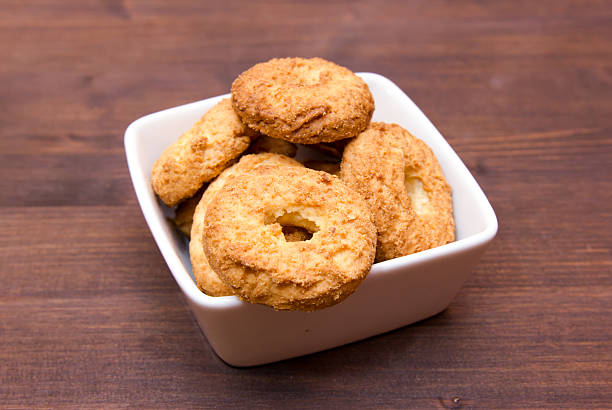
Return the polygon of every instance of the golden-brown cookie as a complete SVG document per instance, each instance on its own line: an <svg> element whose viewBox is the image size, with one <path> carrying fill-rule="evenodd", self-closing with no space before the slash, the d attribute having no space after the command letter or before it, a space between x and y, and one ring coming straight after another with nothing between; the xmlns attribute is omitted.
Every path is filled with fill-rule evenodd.
<svg viewBox="0 0 612 410"><path fill-rule="evenodd" d="M292 158L296 156L297 150L296 145L287 141L276 138L269 137L265 135L260 135L256 140L252 142L247 152L252 154L256 154L265 152L281 154Z"/></svg>
<svg viewBox="0 0 612 410"><path fill-rule="evenodd" d="M216 273L211 269L203 249L204 219L210 202L225 184L231 184L232 179L237 175L250 172L260 166L265 165L287 166L302 167L300 163L283 155L268 153L244 155L239 162L226 169L208 186L195 210L189 250L194 275L198 287L205 293L211 296L225 296L233 294L232 290L220 280ZM292 238L300 238L301 233L291 232Z"/></svg>
<svg viewBox="0 0 612 410"><path fill-rule="evenodd" d="M346 146L353 138L347 138L345 139L329 142L325 142L309 145L309 147L314 149L324 154L332 157L336 159L341 160L343 152Z"/></svg>
<svg viewBox="0 0 612 410"><path fill-rule="evenodd" d="M360 196L335 177L326 173L299 167L260 166L249 173L236 176L230 184L225 184L210 203L205 217L204 248L210 264L224 282L229 285L241 299L254 303L265 304L280 310L316 310L338 303L352 293L367 275L374 260L376 237L376 231L367 205ZM306 241L287 242L282 231L283 226L300 227L310 232L313 236Z"/></svg>
<svg viewBox="0 0 612 410"><path fill-rule="evenodd" d="M335 176L340 176L340 163L338 162L325 161L311 160L306 160L303 164L308 168L320 171L326 172Z"/></svg>
<svg viewBox="0 0 612 410"><path fill-rule="evenodd" d="M154 164L152 172L152 183L154 190L164 203L170 206L176 205L183 200L192 196L203 184L216 176L250 145L251 137L257 133L244 125L236 114L232 107L229 99L224 99L208 111L190 130L185 133L174 143L167 147Z"/></svg>
<svg viewBox="0 0 612 410"><path fill-rule="evenodd" d="M232 84L232 104L244 123L266 135L297 143L310 144L333 141L353 137L366 128L374 110L374 100L367 85L362 79L346 68L320 58L281 58L257 64L241 74Z"/></svg>
<svg viewBox="0 0 612 410"><path fill-rule="evenodd" d="M382 261L421 251L454 241L454 223L452 209L451 188L445 179L440 166L431 149L422 141L416 138L398 124L372 123L369 128L354 139L345 149L341 166L341 179L363 196L370 206L378 232L378 240L376 261Z"/></svg>
<svg viewBox="0 0 612 410"><path fill-rule="evenodd" d="M204 188L199 189L194 196L180 203L175 212L175 216L173 220L178 229L185 235L188 237L190 237L193 220L193 216L196 208L204 192Z"/></svg>

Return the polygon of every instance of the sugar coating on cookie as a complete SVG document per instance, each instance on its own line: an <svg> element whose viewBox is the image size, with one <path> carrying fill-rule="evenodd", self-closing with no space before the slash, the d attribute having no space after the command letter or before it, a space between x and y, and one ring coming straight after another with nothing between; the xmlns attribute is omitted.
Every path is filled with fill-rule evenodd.
<svg viewBox="0 0 612 410"><path fill-rule="evenodd" d="M232 103L236 111L243 121L251 127L269 136L297 143L310 144L333 141L353 137L365 129L369 123L374 109L374 100L366 83L351 71L336 64L320 58L281 58L257 64L241 74L232 84Z"/></svg>
<svg viewBox="0 0 612 410"><path fill-rule="evenodd" d="M341 179L363 196L370 206L378 232L378 240L376 261L382 261L410 254L446 244L454 240L454 223L452 209L451 188L445 179L440 166L432 151L422 140L418 139L397 124L372 123L369 128L358 136L346 147L341 164Z"/></svg>
<svg viewBox="0 0 612 410"><path fill-rule="evenodd" d="M224 282L242 299L250 302L268 305L279 310L316 310L338 303L354 292L370 270L375 255L376 231L367 205L361 197L338 179L326 173L301 167L280 167L262 166L247 174L238 175L230 184L225 184L210 203L205 217L204 248L210 264ZM308 231L312 236L307 240L287 242L282 229L288 226L298 227Z"/></svg>
<svg viewBox="0 0 612 410"><path fill-rule="evenodd" d="M234 294L232 289L222 282L210 266L203 248L204 220L209 203L225 184L231 184L232 179L237 175L250 172L260 166L266 165L302 167L301 163L280 154L268 153L246 155L241 157L240 161L226 169L208 186L197 206L194 213L189 250L193 272L198 288L210 296L226 296ZM299 240L304 236L298 231L289 232L290 240Z"/></svg>
<svg viewBox="0 0 612 410"><path fill-rule="evenodd" d="M174 143L167 147L154 164L152 172L152 184L155 192L167 206L173 206L185 199L193 196L204 183L211 180L230 164L232 160L248 148L252 137L256 135L255 131L250 129L241 122L232 107L229 99L224 99L213 107L185 133Z"/></svg>

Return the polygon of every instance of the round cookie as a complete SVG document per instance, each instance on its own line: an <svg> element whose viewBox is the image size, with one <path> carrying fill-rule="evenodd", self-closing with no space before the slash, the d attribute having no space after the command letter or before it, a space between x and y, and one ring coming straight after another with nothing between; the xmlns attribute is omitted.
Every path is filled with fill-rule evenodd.
<svg viewBox="0 0 612 410"><path fill-rule="evenodd" d="M249 302L268 305L279 310L316 310L338 303L351 294L368 274L375 256L376 231L367 205L360 196L335 177L326 173L301 167L276 167L262 166L247 174L241 174L220 190L209 205L205 220L204 248L210 264L224 282L229 285L240 298ZM307 241L288 242L281 231L288 226L299 227L309 231L313 236Z"/></svg>
<svg viewBox="0 0 612 410"><path fill-rule="evenodd" d="M338 162L325 161L311 160L307 160L302 163L308 168L320 171L323 171L335 176L340 176L340 163Z"/></svg>
<svg viewBox="0 0 612 410"><path fill-rule="evenodd" d="M301 163L282 155L270 153L244 155L240 161L226 169L208 186L197 206L193 215L193 222L189 250L192 267L197 286L205 293L211 296L225 296L233 294L232 290L220 280L216 273L212 270L205 255L203 246L204 220L208 206L211 201L225 184L230 183L235 176L244 173L248 173L262 165L289 166L302 167ZM292 238L297 241L302 236L297 232L291 232Z"/></svg>
<svg viewBox="0 0 612 410"><path fill-rule="evenodd" d="M353 138L348 138L340 140L324 143L319 143L310 145L309 148L312 148L326 155L339 160L342 158L343 151L346 146Z"/></svg>
<svg viewBox="0 0 612 410"><path fill-rule="evenodd" d="M376 262L382 261L410 254L445 244L454 241L454 223L452 209L451 188L445 179L440 166L432 151L422 140L418 139L397 124L372 123L367 130L360 134L346 147L341 164L341 178L344 182L363 196L370 206L378 232L378 240Z"/></svg>
<svg viewBox="0 0 612 410"><path fill-rule="evenodd" d="M374 109L374 100L367 85L362 79L346 68L320 58L281 58L257 64L241 74L232 84L232 103L240 118L249 126L269 136L297 143L310 144L333 141L353 137L365 129L369 123Z"/></svg>
<svg viewBox="0 0 612 410"><path fill-rule="evenodd" d="M185 235L188 237L190 237L193 222L193 216L196 208L200 201L204 191L204 187L197 191L195 195L179 204L175 211L175 216L173 220L178 229Z"/></svg>
<svg viewBox="0 0 612 410"><path fill-rule="evenodd" d="M236 114L232 107L229 99L224 99L214 106L197 122L175 142L168 147L164 151L154 164L152 172L152 183L154 190L166 205L173 206L185 199L193 196L202 185L216 176L235 158L248 148L251 140L257 133L244 125Z"/></svg>
<svg viewBox="0 0 612 410"><path fill-rule="evenodd" d="M275 153L287 156L292 158L296 156L297 150L297 146L294 144L284 140L276 138L269 137L265 135L260 135L256 140L251 143L247 152L252 154L256 154L266 152Z"/></svg>

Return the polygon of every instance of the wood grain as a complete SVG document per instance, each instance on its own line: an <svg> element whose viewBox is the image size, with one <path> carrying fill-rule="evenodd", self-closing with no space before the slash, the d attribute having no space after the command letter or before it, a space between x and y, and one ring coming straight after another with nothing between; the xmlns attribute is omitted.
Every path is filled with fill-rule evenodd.
<svg viewBox="0 0 612 410"><path fill-rule="evenodd" d="M612 143L612 4L607 1L399 1L225 2L108 0L70 1L7 1L0 8L0 175L0 407L7 408L439 408L612 408ZM253 64L275 56L322 56L357 71L373 71L391 78L416 102L458 152L492 202L500 222L499 235L451 306L436 317L383 335L313 355L250 369L231 368L220 361L206 342L155 245L137 205L125 163L122 139L127 124L144 114L227 92L234 77Z"/></svg>

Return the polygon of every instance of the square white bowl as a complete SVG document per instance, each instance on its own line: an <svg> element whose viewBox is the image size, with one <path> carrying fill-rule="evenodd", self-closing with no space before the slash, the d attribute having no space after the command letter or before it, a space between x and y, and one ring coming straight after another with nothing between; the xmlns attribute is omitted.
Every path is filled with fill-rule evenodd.
<svg viewBox="0 0 612 410"><path fill-rule="evenodd" d="M210 344L221 359L233 366L252 366L312 353L362 339L407 325L439 313L449 305L497 232L497 218L489 202L473 177L457 155L419 108L390 80L375 73L358 73L369 85L376 104L373 120L398 123L430 146L437 157L452 189L457 241L443 246L373 265L371 272L354 294L340 304L315 312L275 311L269 307L242 302L236 296L210 297L200 291L193 280L187 242L167 217L168 210L156 197L151 186L150 177L153 164L165 148L173 142L219 100L230 95L219 96L150 114L135 121L126 129L125 146L129 170L138 200L150 230L177 283L183 292Z"/></svg>

